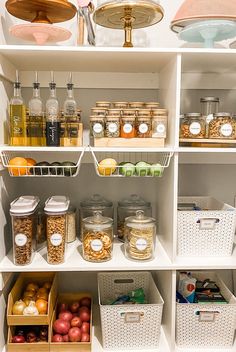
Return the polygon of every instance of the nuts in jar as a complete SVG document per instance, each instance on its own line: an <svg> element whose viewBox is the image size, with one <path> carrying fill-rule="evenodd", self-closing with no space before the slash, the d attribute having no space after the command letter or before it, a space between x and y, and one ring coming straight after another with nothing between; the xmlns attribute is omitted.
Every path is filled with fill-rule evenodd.
<svg viewBox="0 0 236 352"><path fill-rule="evenodd" d="M206 126L204 117L199 113L187 113L183 119L182 118L180 129L180 138L184 138L188 139L188 138L192 139L205 138L205 134Z"/></svg>
<svg viewBox="0 0 236 352"><path fill-rule="evenodd" d="M103 138L105 134L105 117L99 116L91 116L90 119L90 125L91 135L95 138Z"/></svg>
<svg viewBox="0 0 236 352"><path fill-rule="evenodd" d="M151 117L139 116L137 119L137 137L140 138L149 138L151 134Z"/></svg>
<svg viewBox="0 0 236 352"><path fill-rule="evenodd" d="M106 123L105 136L109 138L118 138L120 135L120 118L115 116L107 116L106 121Z"/></svg>
<svg viewBox="0 0 236 352"><path fill-rule="evenodd" d="M85 260L95 262L101 262L110 260L112 258L113 242L113 221L111 218L103 217L100 211L96 211L93 216L83 219L83 256Z"/></svg>
<svg viewBox="0 0 236 352"><path fill-rule="evenodd" d="M210 121L209 126L209 138L222 139L235 139L236 137L236 133L235 135L236 129L236 125L235 121L231 116L229 113L217 113L213 115L213 120Z"/></svg>
<svg viewBox="0 0 236 352"><path fill-rule="evenodd" d="M123 138L134 138L136 136L135 119L136 121L135 117L122 117L121 121L122 121L121 127L121 131L120 136Z"/></svg>

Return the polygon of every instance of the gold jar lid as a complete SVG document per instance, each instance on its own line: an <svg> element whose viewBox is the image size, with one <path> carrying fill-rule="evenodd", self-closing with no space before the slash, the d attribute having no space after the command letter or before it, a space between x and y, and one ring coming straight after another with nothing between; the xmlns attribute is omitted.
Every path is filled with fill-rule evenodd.
<svg viewBox="0 0 236 352"><path fill-rule="evenodd" d="M133 122L135 122L135 118L136 120L135 116L123 116L122 118L122 122L128 121Z"/></svg>
<svg viewBox="0 0 236 352"><path fill-rule="evenodd" d="M138 109L137 112L138 116L151 116L152 111L149 109Z"/></svg>
<svg viewBox="0 0 236 352"><path fill-rule="evenodd" d="M147 102L146 104L145 102L145 107L151 109L158 109L158 108L160 104L157 102Z"/></svg>
<svg viewBox="0 0 236 352"><path fill-rule="evenodd" d="M121 110L119 109L108 109L108 115L111 115L109 116L114 115L120 116L121 112Z"/></svg>
<svg viewBox="0 0 236 352"><path fill-rule="evenodd" d="M144 116L139 116L138 118L137 116L137 121L145 121L149 122L151 119L151 115L150 117Z"/></svg>
<svg viewBox="0 0 236 352"><path fill-rule="evenodd" d="M101 116L97 116L91 115L90 118L91 123L93 121L97 121L98 120L103 122L104 120L105 122L105 117Z"/></svg>
<svg viewBox="0 0 236 352"><path fill-rule="evenodd" d="M128 104L130 103L127 102L113 102L113 106L116 108L128 108Z"/></svg>
<svg viewBox="0 0 236 352"><path fill-rule="evenodd" d="M129 107L131 108L135 108L135 109L139 108L143 108L145 105L145 103L143 102L129 102Z"/></svg>
<svg viewBox="0 0 236 352"><path fill-rule="evenodd" d="M167 116L168 114L168 110L166 109L153 109L152 111L152 115L155 116Z"/></svg>
<svg viewBox="0 0 236 352"><path fill-rule="evenodd" d="M106 108L98 108L96 107L91 109L92 114L97 114L101 113L106 114L107 110Z"/></svg>
<svg viewBox="0 0 236 352"><path fill-rule="evenodd" d="M96 107L106 108L110 108L111 104L111 102L105 101L100 101L96 102Z"/></svg>
<svg viewBox="0 0 236 352"><path fill-rule="evenodd" d="M135 116L136 114L136 109L124 109L123 111L123 115L128 116Z"/></svg>

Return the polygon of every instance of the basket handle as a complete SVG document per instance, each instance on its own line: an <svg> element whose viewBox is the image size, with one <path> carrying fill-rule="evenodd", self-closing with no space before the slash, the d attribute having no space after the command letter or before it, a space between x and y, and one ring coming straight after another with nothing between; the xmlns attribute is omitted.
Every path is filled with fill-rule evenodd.
<svg viewBox="0 0 236 352"><path fill-rule="evenodd" d="M195 315L199 316L199 322L214 322L216 317L216 315L220 314L220 312L218 311L205 310L203 311L197 311L196 310Z"/></svg>
<svg viewBox="0 0 236 352"><path fill-rule="evenodd" d="M200 230L214 230L216 225L217 224L221 221L220 220L219 218L201 218L197 220L197 223L200 224Z"/></svg>
<svg viewBox="0 0 236 352"><path fill-rule="evenodd" d="M127 278L123 279L122 278L120 279L114 279L114 283L117 284L127 284L134 283L134 280L132 278L128 279Z"/></svg>

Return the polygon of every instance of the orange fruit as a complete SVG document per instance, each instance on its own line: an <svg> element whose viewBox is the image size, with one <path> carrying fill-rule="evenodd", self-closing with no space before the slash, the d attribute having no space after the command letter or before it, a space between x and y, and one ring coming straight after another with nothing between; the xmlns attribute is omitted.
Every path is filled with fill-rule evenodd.
<svg viewBox="0 0 236 352"><path fill-rule="evenodd" d="M27 162L27 166L32 166L32 167L36 165L36 161L34 159L30 158L26 158ZM30 173L31 168L27 168L27 174L31 174Z"/></svg>
<svg viewBox="0 0 236 352"><path fill-rule="evenodd" d="M9 171L12 176L19 176L26 175L27 173L27 169L26 167L28 164L26 159L21 157L15 157L9 161L9 165L8 169Z"/></svg>

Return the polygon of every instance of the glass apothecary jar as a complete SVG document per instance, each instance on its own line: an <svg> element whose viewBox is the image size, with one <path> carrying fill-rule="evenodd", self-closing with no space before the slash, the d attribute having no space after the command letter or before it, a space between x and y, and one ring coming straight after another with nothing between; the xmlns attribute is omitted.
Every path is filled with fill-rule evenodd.
<svg viewBox="0 0 236 352"><path fill-rule="evenodd" d="M105 198L98 194L94 194L94 195L87 199L86 199L80 203L80 237L82 240L83 224L83 219L90 217L94 214L94 212L98 211L105 217L114 218L114 212L113 203Z"/></svg>
<svg viewBox="0 0 236 352"><path fill-rule="evenodd" d="M128 117L122 117L121 122L121 129L120 136L123 138L132 138L136 137L136 127L135 122L136 124L136 118L132 116Z"/></svg>
<svg viewBox="0 0 236 352"><path fill-rule="evenodd" d="M219 105L220 101L218 97L205 97L200 99L201 107L201 111L202 115L206 118L206 121L209 125L209 122L213 119L213 115L219 111Z"/></svg>
<svg viewBox="0 0 236 352"><path fill-rule="evenodd" d="M136 194L132 194L131 196L118 202L117 213L117 236L119 240L124 241L125 239L125 220L127 217L134 216L138 210L142 210L143 211L145 215L150 217L152 214L152 210L151 203L146 201L137 195Z"/></svg>
<svg viewBox="0 0 236 352"><path fill-rule="evenodd" d="M94 212L93 216L83 219L83 238L82 242L83 252L83 258L88 261L95 262L102 262L110 260L112 258L113 250L113 218L103 217L100 211L96 211L98 212Z"/></svg>
<svg viewBox="0 0 236 352"><path fill-rule="evenodd" d="M95 138L103 138L105 135L105 117L99 116L91 116L90 119L90 127L91 135Z"/></svg>
<svg viewBox="0 0 236 352"><path fill-rule="evenodd" d="M152 128L151 117L143 116L139 116L137 119L137 125L136 123L137 129L137 137L140 138L147 138L151 137L151 130Z"/></svg>
<svg viewBox="0 0 236 352"><path fill-rule="evenodd" d="M145 216L143 210L137 211L135 216L130 217L126 218L125 223L125 230L126 234L125 241L125 254L127 258L135 260L150 260L154 258L155 245L156 239L156 220L153 218Z"/></svg>
<svg viewBox="0 0 236 352"><path fill-rule="evenodd" d="M120 117L112 116L107 116L106 120L105 137L112 138L118 138L120 135Z"/></svg>
<svg viewBox="0 0 236 352"><path fill-rule="evenodd" d="M187 113L183 119L182 119L180 127L180 138L191 139L198 139L205 138L206 129L206 125L205 118L199 113Z"/></svg>
<svg viewBox="0 0 236 352"><path fill-rule="evenodd" d="M209 138L216 139L235 139L236 137L235 133L236 129L236 123L235 119L232 118L230 113L222 112L214 114L214 119L210 121L209 126Z"/></svg>
<svg viewBox="0 0 236 352"><path fill-rule="evenodd" d="M36 238L37 226L37 212L39 201L38 197L30 196L22 196L17 199L11 203L10 208L10 212L12 223L13 250L13 260L15 265L26 265L30 264L32 260L33 248L33 243Z"/></svg>
<svg viewBox="0 0 236 352"><path fill-rule="evenodd" d="M45 204L44 211L46 215L46 222L47 244L47 260L49 264L60 264L64 262L65 258L65 249L67 229L67 213L70 203L69 199L64 196L53 196L47 200Z"/></svg>

